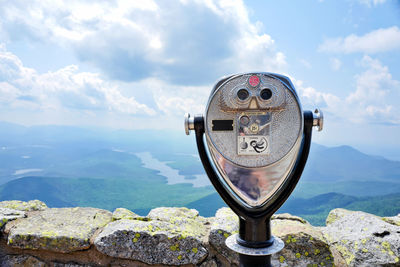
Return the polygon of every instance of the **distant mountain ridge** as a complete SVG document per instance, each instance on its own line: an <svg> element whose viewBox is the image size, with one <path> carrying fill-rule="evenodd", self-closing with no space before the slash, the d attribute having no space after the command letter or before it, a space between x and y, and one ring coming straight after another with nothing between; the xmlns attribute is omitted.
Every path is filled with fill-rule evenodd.
<svg viewBox="0 0 400 267"><path fill-rule="evenodd" d="M72 174L63 172L71 162L81 160L90 161L91 156L100 159L105 157L115 149L133 152L150 152L157 158L167 161L171 161L170 166L179 170L181 174L189 175L198 174L204 174L203 168L198 160L183 157L177 155L198 154L193 136L185 136L183 131L151 130L115 130L103 128L89 128L51 125L27 127L7 122L0 122L0 163L0 184L15 178L12 174L17 170L24 169L45 169L41 176L68 176ZM309 158L301 179L302 183L322 184L327 183L374 182L385 183L384 188L391 183L400 183L400 162L389 160L383 157L367 155L349 146L328 147L313 143L311 147ZM46 168L53 165L57 170L47 174ZM108 163L120 165L115 155L115 159ZM122 172L133 171L129 168L120 170ZM73 173L74 177L79 177L79 173ZM80 176L87 176L87 171Z"/></svg>
<svg viewBox="0 0 400 267"><path fill-rule="evenodd" d="M0 186L0 200L21 200L26 201L32 199L36 199L47 202L49 207L61 207L90 206L110 210L120 207L131 209L141 215L146 215L150 209L161 206L185 206L189 203L213 193L212 187L200 188L194 188L187 184L182 184L168 185L164 183L162 177L152 177L148 178L144 177L136 179L103 179L81 178L49 177L30 176L17 179Z"/></svg>
<svg viewBox="0 0 400 267"><path fill-rule="evenodd" d="M226 206L218 194L211 188L207 190L194 189L187 185L175 185L161 196L159 189L149 184L149 188L145 189L139 182L125 179L112 180L106 179L91 179L83 178L79 179L56 177L35 177L31 176L14 180L0 186L0 200L11 200L16 199L26 201L32 199L37 199L46 202L49 207L93 206L99 208L111 210L121 206L130 209L141 215L146 215L149 210L158 206L184 206L198 210L202 216L214 215L219 208ZM332 208L345 208L351 210L360 210L382 216L393 216L400 213L400 192L388 195L369 197L358 197L335 193L322 194L309 198L299 198L292 195L277 212L282 213L290 213L305 218L314 225L324 225L325 219ZM134 187L140 187L143 193L135 192ZM165 185L161 189L166 189L170 186Z"/></svg>
<svg viewBox="0 0 400 267"><path fill-rule="evenodd" d="M119 130L65 126L39 126L27 127L10 123L0 122L0 200L13 199L28 200L38 198L55 207L63 206L86 205L107 209L115 207L128 207L144 213L154 207L162 205L178 205L196 208L207 216L212 216L216 209L225 205L211 186L194 188L188 183L169 185L166 178L150 166L146 167L136 153L146 152L176 171L186 179L192 179L197 175L204 175L204 170L198 157L194 136L185 136L183 131L151 130ZM367 155L349 146L328 147L313 143L305 169L297 187L282 209L304 217L316 224L320 224L327 211L337 207L360 209L380 215L391 216L400 212L398 207L400 188L400 162L389 160L383 157Z"/></svg>
<svg viewBox="0 0 400 267"><path fill-rule="evenodd" d="M87 157L100 151L111 150L115 148L135 152L147 151L154 154L160 158L166 159L174 153L198 154L193 136L185 136L183 131L151 130L116 130L96 128L83 128L71 126L37 126L27 127L10 123L0 122L0 148L9 146L21 149L21 153L26 150L35 154L36 157L44 157L46 153L67 161L71 158ZM307 164L302 177L302 181L309 182L377 181L382 182L400 182L400 162L389 160L383 157L367 155L349 146L328 147L313 143L311 149ZM32 145L41 145L53 149L53 151L33 151ZM2 150L0 158L4 155L8 164L12 167L11 156ZM188 167L202 170L200 162L196 162L197 166ZM24 168L22 162L15 167ZM38 168L40 167L29 165L28 168ZM14 160L19 161L18 156ZM5 166L0 165L0 169Z"/></svg>
<svg viewBox="0 0 400 267"><path fill-rule="evenodd" d="M400 174L400 162L389 160L383 157L367 155L349 146L327 147L313 143L311 147L310 155L302 177L306 181L332 182L345 181L374 181L399 182Z"/></svg>
<svg viewBox="0 0 400 267"><path fill-rule="evenodd" d="M309 198L297 198L292 195L283 205L278 211L278 213L290 213L304 218L314 225L324 225L326 217L332 208L345 208L351 210L359 210L375 214L379 216L393 216L400 213L400 193L393 194L374 197L357 197L336 193L328 193ZM197 209L204 216L210 215L221 207L226 205L217 193L214 193L196 201L189 203L187 207Z"/></svg>

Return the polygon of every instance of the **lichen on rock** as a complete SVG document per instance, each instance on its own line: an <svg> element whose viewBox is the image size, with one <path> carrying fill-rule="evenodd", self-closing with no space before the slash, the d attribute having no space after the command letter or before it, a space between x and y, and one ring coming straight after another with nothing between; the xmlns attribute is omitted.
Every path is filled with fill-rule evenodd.
<svg viewBox="0 0 400 267"><path fill-rule="evenodd" d="M400 214L396 215L398 216L388 217L382 217L382 220L388 223L398 226L400 226Z"/></svg>
<svg viewBox="0 0 400 267"><path fill-rule="evenodd" d="M102 266L143 266L152 265L165 266L178 265L207 267L226 266L239 266L239 255L225 246L225 239L239 230L239 218L228 208L219 209L213 218L202 218L196 210L184 208L158 208L151 210L147 216L143 217L123 208L116 209L112 215L109 211L91 208L70 208L52 209L46 208L38 202L33 206L31 202L8 201L0 203L0 224L3 228L2 235L8 242L0 244L0 266L44 266L77 267ZM362 212L357 212L341 209L335 209L328 215L326 227L314 227L302 218L288 214L276 214L271 219L272 234L285 242L285 249L272 256L272 266L301 266L305 267L324 266L400 266L400 244L399 231L400 215L391 217L380 217ZM18 210L3 207L18 207Z"/></svg>
<svg viewBox="0 0 400 267"><path fill-rule="evenodd" d="M299 217L291 215L286 213L287 214L280 214L274 215L271 221L272 233L275 236L280 238L285 244L284 249L271 257L275 263L275 266L334 266L334 259L320 229L312 226L305 220Z"/></svg>
<svg viewBox="0 0 400 267"><path fill-rule="evenodd" d="M137 260L150 264L184 265L185 264L199 264L207 257L208 252L203 243L203 238L207 230L205 224L205 219L185 208L157 208L149 213L148 217L152 219L151 221L130 220L124 219L113 222L107 225L95 239L94 244L99 251L107 255L118 258Z"/></svg>
<svg viewBox="0 0 400 267"><path fill-rule="evenodd" d="M14 220L18 218L22 218L26 217L26 212L19 210L12 209L6 208L0 208L0 228L1 228L8 222L12 220Z"/></svg>
<svg viewBox="0 0 400 267"><path fill-rule="evenodd" d="M386 222L384 218L363 212L359 211L350 211L342 209L336 209L331 211L328 217L334 217L335 219L322 229L325 237L328 242L335 257L335 262L337 266L376 266L393 264L395 266L399 265L400 244L399 233L400 229L397 225L390 222Z"/></svg>
<svg viewBox="0 0 400 267"><path fill-rule="evenodd" d="M290 220L297 221L304 224L309 223L306 220L300 217L292 215L288 213L282 213L278 214L273 214L271 218L271 220Z"/></svg>
<svg viewBox="0 0 400 267"><path fill-rule="evenodd" d="M209 235L209 243L212 247L226 258L230 263L234 264L238 264L239 259L238 254L229 249L225 244L226 238L233 234L238 233L239 229L239 219L237 215L229 208L224 207L217 210L215 217L211 224L211 229Z"/></svg>
<svg viewBox="0 0 400 267"><path fill-rule="evenodd" d="M206 225L210 222L207 219L199 215L198 211L194 209L190 209L183 207L167 207L159 207L151 210L147 216L150 220L167 222L177 226L182 238L184 238L188 236L192 236L201 239L206 235L207 229Z"/></svg>
<svg viewBox="0 0 400 267"><path fill-rule="evenodd" d="M150 218L141 216L125 208L119 208L115 209L112 215L112 221L121 220L121 219L138 220L146 221L150 220Z"/></svg>
<svg viewBox="0 0 400 267"><path fill-rule="evenodd" d="M8 245L14 247L26 249L41 249L63 253L86 249L90 247L90 239L97 229L104 226L111 221L111 212L93 208L51 208L32 215L26 218L20 218L10 227L7 225L5 230L8 234Z"/></svg>
<svg viewBox="0 0 400 267"><path fill-rule="evenodd" d="M320 230L312 226L305 220L299 217L290 215L286 213L274 215L271 221L272 232L274 236L281 238L285 243L285 248L280 252L272 256L273 266L312 266L316 264L316 266L333 266L333 258ZM225 246L225 239L232 234L237 233L239 229L239 220L236 214L228 208L222 208L217 211L215 219L212 224L209 239L210 244L232 264L238 265L238 255Z"/></svg>
<svg viewBox="0 0 400 267"><path fill-rule="evenodd" d="M149 213L147 217L153 220L157 220L175 223L178 219L180 221L184 221L198 219L204 218L199 216L199 212L198 211L194 209L190 209L183 207L176 207L172 208L168 207L161 207L153 209L149 212Z"/></svg>
<svg viewBox="0 0 400 267"><path fill-rule="evenodd" d="M337 220L342 218L344 216L348 214L351 214L351 211L345 209L339 208L332 210L328 215L326 219L326 225L329 225L333 223Z"/></svg>
<svg viewBox="0 0 400 267"><path fill-rule="evenodd" d="M23 211L34 211L43 210L48 208L46 204L44 202L37 200L32 200L27 202L23 201L15 200L12 200L8 201L4 201L0 202L0 208L6 208Z"/></svg>

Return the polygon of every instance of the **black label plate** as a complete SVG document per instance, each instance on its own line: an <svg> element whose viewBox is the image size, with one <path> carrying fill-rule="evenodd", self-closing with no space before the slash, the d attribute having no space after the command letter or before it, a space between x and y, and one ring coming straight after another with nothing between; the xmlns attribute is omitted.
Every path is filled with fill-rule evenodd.
<svg viewBox="0 0 400 267"><path fill-rule="evenodd" d="M212 131L233 131L233 120L212 120Z"/></svg>

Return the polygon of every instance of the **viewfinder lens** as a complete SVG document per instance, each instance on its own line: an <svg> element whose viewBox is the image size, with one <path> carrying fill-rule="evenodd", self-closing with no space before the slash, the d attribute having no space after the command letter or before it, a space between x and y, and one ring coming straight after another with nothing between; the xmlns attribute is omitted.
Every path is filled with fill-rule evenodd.
<svg viewBox="0 0 400 267"><path fill-rule="evenodd" d="M249 93L248 90L244 89L240 89L237 93L237 97L241 100L243 101L245 100L249 97Z"/></svg>
<svg viewBox="0 0 400 267"><path fill-rule="evenodd" d="M265 100L269 100L272 96L272 91L269 89L263 89L260 93L260 95L261 99Z"/></svg>

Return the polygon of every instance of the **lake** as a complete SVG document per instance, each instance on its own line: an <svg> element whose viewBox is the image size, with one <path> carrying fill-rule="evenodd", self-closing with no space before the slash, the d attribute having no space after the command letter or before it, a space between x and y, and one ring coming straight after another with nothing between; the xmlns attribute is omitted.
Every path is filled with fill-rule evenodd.
<svg viewBox="0 0 400 267"><path fill-rule="evenodd" d="M185 176L179 174L179 170L174 169L167 165L168 161L164 162L159 160L152 156L151 152L139 152L134 154L141 159L144 168L155 170L159 172L159 175L163 176L167 178L167 184L171 184L189 183L193 185L193 187L202 187L211 185L207 175L203 174L193 175L195 179L186 179Z"/></svg>

